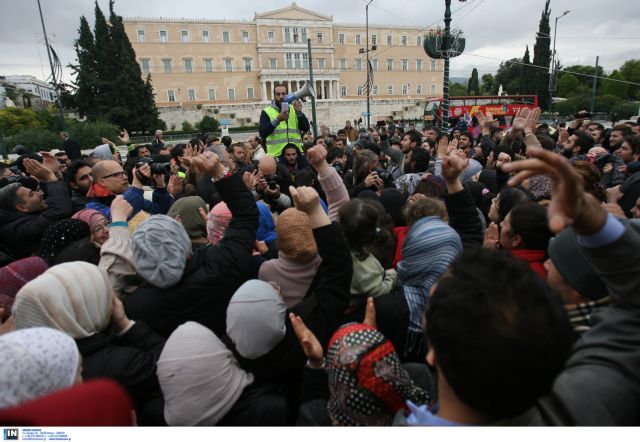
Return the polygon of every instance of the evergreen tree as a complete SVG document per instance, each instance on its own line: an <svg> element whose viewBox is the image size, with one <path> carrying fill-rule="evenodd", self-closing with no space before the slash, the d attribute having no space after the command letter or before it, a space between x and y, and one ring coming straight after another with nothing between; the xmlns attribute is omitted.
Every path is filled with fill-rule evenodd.
<svg viewBox="0 0 640 442"><path fill-rule="evenodd" d="M557 96L565 98L576 95L578 91L579 82L576 76L570 73L566 73L559 77L557 88Z"/></svg>
<svg viewBox="0 0 640 442"><path fill-rule="evenodd" d="M494 76L492 74L486 73L488 74L484 74L481 78L482 83L481 85L481 89L482 95L493 95L498 92L494 92L494 88L495 80Z"/></svg>
<svg viewBox="0 0 640 442"><path fill-rule="evenodd" d="M97 75L95 63L96 57L96 50L94 38L86 19L83 15L80 20L79 37L74 44L78 65L70 65L70 67L76 75L73 85L75 92L72 102L76 105L81 116L85 116L92 119L95 113L97 90Z"/></svg>
<svg viewBox="0 0 640 442"><path fill-rule="evenodd" d="M95 54L95 60L97 92L95 99L96 103L94 119L104 118L111 122L110 111L113 104L113 98L117 89L117 84L114 83L115 73L118 68L116 61L113 55L114 51L108 23L96 0L95 7L95 20L94 31L96 51Z"/></svg>
<svg viewBox="0 0 640 442"><path fill-rule="evenodd" d="M536 37L536 41L534 47L534 51L533 64L535 67L532 84L534 84L533 93L538 95L539 101L541 108L548 109L549 103L548 86L549 80L549 76L548 72L551 60L551 51L550 47L551 43L550 26L549 20L550 18L550 11L549 6L550 0L546 0L539 24L539 29Z"/></svg>
<svg viewBox="0 0 640 442"><path fill-rule="evenodd" d="M611 95L619 97L623 99L628 99L629 84L617 81L610 81L604 80L602 90L602 95ZM624 80L624 76L617 70L614 70L608 78L615 80Z"/></svg>
<svg viewBox="0 0 640 442"><path fill-rule="evenodd" d="M532 94L534 90L533 85L533 81L535 73L534 69L531 65L530 54L529 49L527 44L524 56L522 60L521 70L522 72L521 76L520 93L523 94Z"/></svg>
<svg viewBox="0 0 640 442"><path fill-rule="evenodd" d="M468 82L468 89L467 91L468 95L478 96L481 95L480 92L480 85L478 76L478 72L476 68L473 68L471 77Z"/></svg>
<svg viewBox="0 0 640 442"><path fill-rule="evenodd" d="M497 96L501 84L505 93L511 95L516 95L521 93L520 86L521 88L522 64L522 60L518 58L514 58L503 62L501 62L494 79L493 94Z"/></svg>

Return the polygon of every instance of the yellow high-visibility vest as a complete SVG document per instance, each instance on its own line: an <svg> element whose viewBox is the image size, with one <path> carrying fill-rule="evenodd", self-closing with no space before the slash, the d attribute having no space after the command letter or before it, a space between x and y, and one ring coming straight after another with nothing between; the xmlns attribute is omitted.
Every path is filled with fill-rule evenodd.
<svg viewBox="0 0 640 442"><path fill-rule="evenodd" d="M282 121L275 128L273 132L266 138L267 150L267 154L274 157L280 156L283 149L289 143L294 143L302 153L302 140L298 125L298 119L294 109L290 108L289 116L288 120ZM275 118L276 119L280 112L279 110L270 105L264 109L272 122Z"/></svg>

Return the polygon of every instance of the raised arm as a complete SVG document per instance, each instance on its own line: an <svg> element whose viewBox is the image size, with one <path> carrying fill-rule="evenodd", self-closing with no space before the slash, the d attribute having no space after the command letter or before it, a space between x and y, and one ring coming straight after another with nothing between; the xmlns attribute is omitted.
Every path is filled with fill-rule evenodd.
<svg viewBox="0 0 640 442"><path fill-rule="evenodd" d="M325 147L321 145L317 145L307 151L307 157L310 163L318 173L319 182L326 195L329 212L329 219L336 222L340 207L349 200L349 195L342 179L335 169L328 164L326 160L327 152Z"/></svg>

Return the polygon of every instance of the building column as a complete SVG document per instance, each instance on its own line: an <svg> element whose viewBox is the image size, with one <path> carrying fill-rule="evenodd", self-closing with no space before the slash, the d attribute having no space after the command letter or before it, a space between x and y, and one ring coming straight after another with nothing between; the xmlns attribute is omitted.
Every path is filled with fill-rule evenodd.
<svg viewBox="0 0 640 442"><path fill-rule="evenodd" d="M267 96L267 92L266 81L261 81L261 99L262 101L266 101L268 100Z"/></svg>
<svg viewBox="0 0 640 442"><path fill-rule="evenodd" d="M338 80L336 80L337 98L337 99L341 99L342 98L340 85L340 81Z"/></svg>
<svg viewBox="0 0 640 442"><path fill-rule="evenodd" d="M316 91L318 100L320 100L322 96L322 92L320 88L320 81L315 79L314 84L315 82L314 87Z"/></svg>

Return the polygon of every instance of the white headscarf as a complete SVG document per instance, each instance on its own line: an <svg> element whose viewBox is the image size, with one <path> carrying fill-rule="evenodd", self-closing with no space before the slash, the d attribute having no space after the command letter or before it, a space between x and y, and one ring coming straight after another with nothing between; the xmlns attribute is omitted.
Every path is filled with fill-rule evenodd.
<svg viewBox="0 0 640 442"><path fill-rule="evenodd" d="M76 339L88 337L105 329L109 324L112 308L112 289L106 273L93 264L85 262L69 262L51 267L41 275L23 286L16 296L13 309L17 329L42 326L58 329Z"/></svg>
<svg viewBox="0 0 640 442"><path fill-rule="evenodd" d="M18 330L0 336L0 390L0 409L18 405L25 402L71 386L75 383L79 360L79 352L73 339L62 332L49 328L38 327L24 330Z"/></svg>
<svg viewBox="0 0 640 442"><path fill-rule="evenodd" d="M249 280L239 287L231 299L227 309L227 334L234 344L239 354L248 359L256 359L268 353L284 338L286 331L285 323L287 306L273 287L264 281L256 280Z"/></svg>
<svg viewBox="0 0 640 442"><path fill-rule="evenodd" d="M167 423L173 426L214 425L226 415L241 395L245 387L253 383L253 376L241 369L233 355L211 330L195 322L187 322L176 329L166 342L157 364L157 375L165 400L164 416Z"/></svg>

